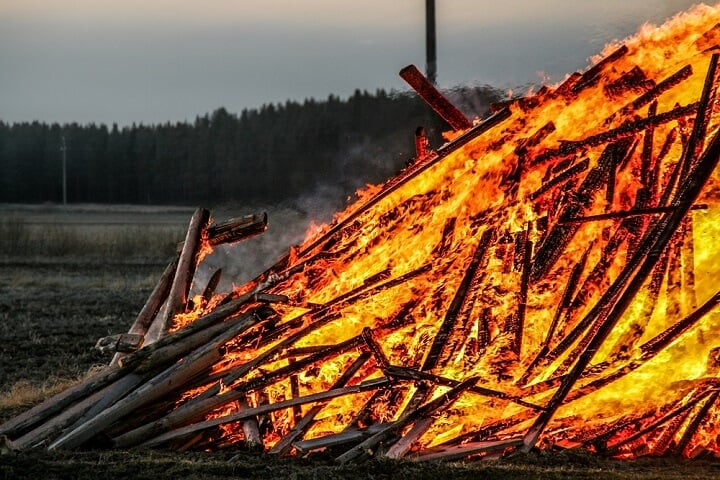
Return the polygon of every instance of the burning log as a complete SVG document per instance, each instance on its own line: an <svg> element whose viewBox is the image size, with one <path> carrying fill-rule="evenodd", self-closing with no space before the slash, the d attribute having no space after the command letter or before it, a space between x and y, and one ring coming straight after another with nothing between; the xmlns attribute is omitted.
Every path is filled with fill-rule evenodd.
<svg viewBox="0 0 720 480"><path fill-rule="evenodd" d="M522 445L522 437L491 441L469 442L464 444L438 448L430 450L426 453L412 458L412 460L419 461L432 461L436 460L449 461L462 459L475 454L501 451Z"/></svg>
<svg viewBox="0 0 720 480"><path fill-rule="evenodd" d="M537 156L532 159L532 165L543 163L553 158L564 157L574 154L583 149L617 141L623 139L634 136L640 132L652 127L656 127L677 119L691 115L697 112L699 103L692 103L692 104L677 107L670 111L632 122L627 123L617 128L576 141L571 141L563 143L559 148L551 150Z"/></svg>
<svg viewBox="0 0 720 480"><path fill-rule="evenodd" d="M627 54L629 50L626 45L622 45L585 72L572 88L572 92L576 94L590 86L591 86L598 82L601 77L601 73L610 65Z"/></svg>
<svg viewBox="0 0 720 480"><path fill-rule="evenodd" d="M264 232L267 228L268 219L267 214L263 212L262 214L256 214L238 218L232 218L222 223L210 225L207 229L207 241L209 245L213 246L225 243L233 243L253 236Z"/></svg>
<svg viewBox="0 0 720 480"><path fill-rule="evenodd" d="M327 402L320 402L313 406L302 419L296 422L294 428L279 441L269 452L272 454L284 454L291 448L296 439L302 436L315 420L316 415L320 413L327 404ZM330 390L340 389L345 387L348 382L367 361L370 356L370 352L363 352L338 379L332 386Z"/></svg>
<svg viewBox="0 0 720 480"><path fill-rule="evenodd" d="M422 371L432 370L436 366L441 359L447 356L448 348L448 339L455 326L458 314L463 305L472 281L478 270L482 268L482 265L487 263L487 258L488 246L493 236L494 232L488 229L484 231L473 254L472 259L449 307L434 339L423 364Z"/></svg>
<svg viewBox="0 0 720 480"><path fill-rule="evenodd" d="M558 224L564 224L587 223L597 221L623 219L633 217L669 213L675 208L671 206L660 206L658 207L654 207L640 208L629 210L618 211L582 217L578 217L559 221ZM695 204L689 209L694 210L705 210L709 207L705 204Z"/></svg>
<svg viewBox="0 0 720 480"><path fill-rule="evenodd" d="M177 269L168 295L167 306L162 315L157 318L156 323L146 336L146 342L150 343L165 335L171 323L172 318L177 314L184 312L187 304L187 298L195 266L195 258L200 247L202 232L206 227L210 217L208 211L204 209L198 209L192 217L179 259Z"/></svg>
<svg viewBox="0 0 720 480"><path fill-rule="evenodd" d="M545 193L575 177L587 170L589 166L589 160L585 159L568 168L553 178L543 183L540 188L528 195L529 200L535 200ZM571 223L572 219L567 221Z"/></svg>
<svg viewBox="0 0 720 480"><path fill-rule="evenodd" d="M398 431L409 424L421 419L431 414L440 409L448 408L465 390L476 383L479 378L473 377L462 382L445 394L427 403L421 407L411 411L407 411L397 420L375 434L338 457L335 460L341 463L346 463L350 461L356 461L361 457L373 454L376 447Z"/></svg>
<svg viewBox="0 0 720 480"><path fill-rule="evenodd" d="M416 160L421 160L425 159L428 154L427 149L429 141L428 140L425 131L423 127L417 127L415 134L415 146Z"/></svg>
<svg viewBox="0 0 720 480"><path fill-rule="evenodd" d="M421 72L413 65L408 65L400 71L400 75L437 114L442 118L455 130L465 130L472 128L473 124L433 86Z"/></svg>

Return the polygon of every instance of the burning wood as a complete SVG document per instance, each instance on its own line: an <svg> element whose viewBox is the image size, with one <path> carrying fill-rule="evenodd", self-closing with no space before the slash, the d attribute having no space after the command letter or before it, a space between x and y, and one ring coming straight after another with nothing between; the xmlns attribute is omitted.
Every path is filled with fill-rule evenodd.
<svg viewBox="0 0 720 480"><path fill-rule="evenodd" d="M720 298L717 292L720 191L715 169L720 156L717 56L707 45L720 44L719 9L701 7L653 32L643 33L613 51L585 73L571 75L563 84L505 104L496 114L474 126L440 95L423 96L457 131L453 140L432 151L421 129L416 130L416 161L385 184L360 193L360 200L254 280L229 292L217 292L221 270L208 271L203 256L220 242L234 242L266 229L266 215L251 216L212 225L201 208L192 219L177 261L171 263L128 334L108 337L103 345L128 353L116 356L105 370L6 423L0 429L17 447L77 448L103 441L105 445L212 449L241 444L283 455L328 448L340 462L357 462L372 456L423 460L491 457L533 448L587 448L599 454L624 458L646 455L719 455L720 330L714 325ZM204 269L206 281L192 287L193 272ZM413 69L403 70L404 77L417 79Z"/></svg>

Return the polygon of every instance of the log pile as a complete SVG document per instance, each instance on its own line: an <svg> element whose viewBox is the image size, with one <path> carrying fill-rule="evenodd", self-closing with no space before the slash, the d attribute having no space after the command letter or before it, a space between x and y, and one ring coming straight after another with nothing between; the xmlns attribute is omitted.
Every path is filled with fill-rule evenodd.
<svg viewBox="0 0 720 480"><path fill-rule="evenodd" d="M720 257L713 245L714 215L720 215L720 192L715 171L720 155L719 76L720 10L703 7L614 49L585 73L572 74L561 85L497 105L494 114L480 123L465 118L411 66L400 72L455 131L446 145L430 150L421 128L416 131L417 159L383 186L364 190L355 204L252 281L229 292L216 292L221 272L216 270L202 286L196 283L206 252L262 232L268 224L264 213L213 224L208 211L199 208L190 221L187 235L129 332L101 339L97 347L116 353L107 368L0 426L0 431L16 449L42 446L48 449L158 447L185 449L251 448L279 455L331 451L339 462L359 462L374 457L426 460L494 457L535 448L582 448L616 458L675 454L690 457L720 454L720 331L715 323L720 294L713 280Z"/></svg>

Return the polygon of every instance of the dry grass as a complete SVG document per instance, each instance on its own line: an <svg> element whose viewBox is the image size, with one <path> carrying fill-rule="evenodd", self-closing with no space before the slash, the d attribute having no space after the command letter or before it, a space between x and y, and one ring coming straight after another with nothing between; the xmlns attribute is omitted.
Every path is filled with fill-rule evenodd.
<svg viewBox="0 0 720 480"><path fill-rule="evenodd" d="M107 225L87 224L65 225L41 225L29 223L22 217L10 217L0 221L0 256L32 258L39 257L94 257L109 260L123 260L150 261L167 258L172 255L178 242L183 238L185 227L164 225Z"/></svg>
<svg viewBox="0 0 720 480"><path fill-rule="evenodd" d="M34 383L25 379L18 381L12 385L7 390L0 393L0 417L4 417L3 412L11 412L26 409L68 388L77 383L81 379L77 378L73 379L63 378L50 378L40 383Z"/></svg>

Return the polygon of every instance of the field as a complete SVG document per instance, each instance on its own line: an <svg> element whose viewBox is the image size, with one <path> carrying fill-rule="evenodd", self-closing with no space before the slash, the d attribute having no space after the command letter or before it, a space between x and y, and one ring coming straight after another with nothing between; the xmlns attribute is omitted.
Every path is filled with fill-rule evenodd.
<svg viewBox="0 0 720 480"><path fill-rule="evenodd" d="M43 208L0 207L0 422L70 385L108 362L109 357L101 355L92 348L99 337L127 331L183 236L192 209L133 210L91 208L55 211ZM100 476L157 479L282 478L305 479L345 478L352 479L428 478L547 479L720 479L720 460L690 462L677 459L656 459L625 462L604 460L579 452L536 453L493 462L416 463L377 460L361 466L337 466L327 453L303 459L278 459L247 451L230 449L216 452L120 451L45 452L41 450L0 454L0 478L96 479ZM301 223L290 226L293 216L279 211L277 216L290 231L261 243L251 243L247 250L226 252L215 262L232 271L227 283L248 277L276 254L282 242L306 227ZM242 258L242 267L227 268L237 258ZM262 260L248 258L254 250Z"/></svg>

